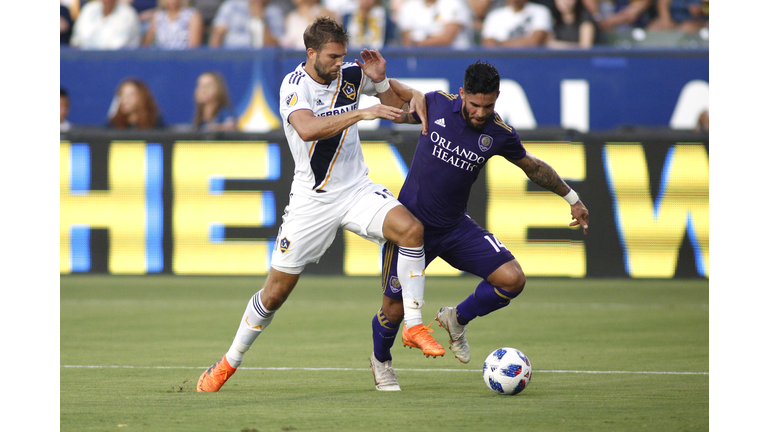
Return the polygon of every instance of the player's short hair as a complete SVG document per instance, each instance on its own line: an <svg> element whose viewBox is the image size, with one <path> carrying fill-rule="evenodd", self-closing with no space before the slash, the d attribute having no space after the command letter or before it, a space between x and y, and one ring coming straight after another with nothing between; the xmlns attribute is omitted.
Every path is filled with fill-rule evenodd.
<svg viewBox="0 0 768 432"><path fill-rule="evenodd" d="M479 61L468 66L465 72L463 87L465 92L471 94L485 94L498 93L500 86L500 77L497 69L492 65L483 61Z"/></svg>
<svg viewBox="0 0 768 432"><path fill-rule="evenodd" d="M348 42L348 35L343 26L333 19L329 17L319 17L304 31L303 38L306 49L312 48L320 52L322 48L326 43L338 43L346 46Z"/></svg>

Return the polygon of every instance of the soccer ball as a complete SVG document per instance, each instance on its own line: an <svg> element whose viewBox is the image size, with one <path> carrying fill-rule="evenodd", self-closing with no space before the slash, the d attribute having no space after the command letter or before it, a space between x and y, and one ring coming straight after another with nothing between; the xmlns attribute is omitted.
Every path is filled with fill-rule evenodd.
<svg viewBox="0 0 768 432"><path fill-rule="evenodd" d="M482 373L485 384L493 391L499 394L506 395L515 395L523 391L530 382L532 375L532 369L530 361L525 354L514 348L504 347L493 351L485 360Z"/></svg>

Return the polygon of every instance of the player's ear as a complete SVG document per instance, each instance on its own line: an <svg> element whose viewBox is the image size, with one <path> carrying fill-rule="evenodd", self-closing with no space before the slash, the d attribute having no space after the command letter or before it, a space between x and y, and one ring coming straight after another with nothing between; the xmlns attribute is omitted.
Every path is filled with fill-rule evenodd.
<svg viewBox="0 0 768 432"><path fill-rule="evenodd" d="M465 98L465 94L463 88L464 87L460 87L459 92L461 99L464 100Z"/></svg>

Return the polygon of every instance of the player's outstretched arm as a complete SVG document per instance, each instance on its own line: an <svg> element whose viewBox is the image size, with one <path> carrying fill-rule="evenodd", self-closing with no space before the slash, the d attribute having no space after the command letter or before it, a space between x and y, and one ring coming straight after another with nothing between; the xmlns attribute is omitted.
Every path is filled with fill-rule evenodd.
<svg viewBox="0 0 768 432"><path fill-rule="evenodd" d="M509 160L520 168L525 172L529 179L538 185L559 195L567 199L566 195L572 192L571 188L564 182L553 168L545 162L537 158L530 153L526 153L526 156L518 160ZM577 201L571 204L571 213L573 221L568 225L572 226L580 225L583 229L584 234L587 234L589 213L583 203L576 197Z"/></svg>
<svg viewBox="0 0 768 432"><path fill-rule="evenodd" d="M292 112L288 118L289 122L304 141L313 141L332 137L345 129L362 120L371 120L379 118L393 121L403 115L403 109L392 107L380 104L377 104L370 107L363 109L349 111L338 115L322 117L316 117L310 110L302 109Z"/></svg>
<svg viewBox="0 0 768 432"><path fill-rule="evenodd" d="M408 105L403 107L404 112L402 117L394 121L396 123L422 124L422 135L426 135L428 131L426 100L425 95L419 91L408 86L394 79L389 80L391 88L396 95ZM415 113L418 117L418 120L413 114Z"/></svg>

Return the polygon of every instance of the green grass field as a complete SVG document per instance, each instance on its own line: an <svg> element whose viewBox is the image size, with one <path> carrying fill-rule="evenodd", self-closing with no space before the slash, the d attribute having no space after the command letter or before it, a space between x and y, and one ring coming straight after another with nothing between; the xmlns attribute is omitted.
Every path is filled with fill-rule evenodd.
<svg viewBox="0 0 768 432"><path fill-rule="evenodd" d="M60 427L62 431L471 431L558 431L704 431L709 429L709 293L707 281L666 281L529 279L524 293L508 307L472 322L468 336L473 356L470 364L461 364L448 351L445 357L433 359L396 344L392 353L402 392L376 392L368 363L371 352L371 320L382 301L377 278L304 276L271 325L251 348L238 372L218 393L197 394L194 387L199 374L227 351L248 299L264 282L260 277L90 276L60 277ZM534 366L534 377L526 391L512 397L494 395L483 383L480 370L487 354L504 345L525 351ZM428 280L424 319L432 319L438 307L457 304L475 288L477 278L432 278ZM434 324L436 339L448 347L447 334Z"/></svg>

